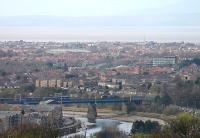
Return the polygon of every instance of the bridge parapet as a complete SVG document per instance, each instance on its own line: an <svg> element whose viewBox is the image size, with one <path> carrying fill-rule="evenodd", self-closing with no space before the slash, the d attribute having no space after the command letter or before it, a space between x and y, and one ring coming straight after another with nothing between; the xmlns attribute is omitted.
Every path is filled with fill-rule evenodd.
<svg viewBox="0 0 200 138"><path fill-rule="evenodd" d="M134 97L116 98L112 98L94 99L79 99L67 98L63 98L62 101L58 98L52 97L37 98L39 97L28 97L22 98L20 97L19 99L13 98L0 98L0 103L5 104L3 103L12 104L38 104L42 101L52 100L52 102L48 104L77 104L81 103L85 104L92 103L99 103L103 104L116 103L131 103L133 102L137 104L141 104L144 99L144 97Z"/></svg>

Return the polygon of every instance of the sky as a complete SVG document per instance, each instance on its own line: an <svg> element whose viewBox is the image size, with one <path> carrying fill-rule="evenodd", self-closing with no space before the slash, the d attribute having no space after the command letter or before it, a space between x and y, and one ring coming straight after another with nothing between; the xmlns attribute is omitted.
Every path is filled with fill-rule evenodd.
<svg viewBox="0 0 200 138"><path fill-rule="evenodd" d="M144 13L148 13L157 14L160 12L169 13L176 13L174 14L183 13L199 13L200 11L199 7L200 1L198 0L0 0L1 4L0 12L0 16L13 16L30 15L61 16L70 16L74 17L87 16L126 16L139 15Z"/></svg>
<svg viewBox="0 0 200 138"><path fill-rule="evenodd" d="M193 41L199 41L200 31L199 27L200 25L200 0L0 0L1 7L0 10L0 39L19 38L25 38L25 36L29 36L35 40L45 37L44 35L52 36L50 39L54 39L52 35L56 33L60 38L65 39L72 38L68 35L74 36L72 40L85 39L84 35L88 36L87 40L99 40L107 38L104 35L108 35L108 39L118 40L121 36L121 39L126 40L125 37L129 40L136 38L140 40L145 37L155 40L163 39L164 40L176 40L178 41L187 39ZM122 35L116 37L116 33L121 33ZM33 36L39 33L42 35ZM92 35L92 38L88 37ZM105 38L102 38L103 35Z"/></svg>

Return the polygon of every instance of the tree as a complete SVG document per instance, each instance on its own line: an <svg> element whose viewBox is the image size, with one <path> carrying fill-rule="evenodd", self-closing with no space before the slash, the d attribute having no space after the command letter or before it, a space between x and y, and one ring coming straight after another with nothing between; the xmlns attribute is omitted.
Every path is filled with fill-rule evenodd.
<svg viewBox="0 0 200 138"><path fill-rule="evenodd" d="M144 129L145 123L142 121L141 120L133 122L132 128L131 131L133 134L136 133L140 133L144 131Z"/></svg>
<svg viewBox="0 0 200 138"><path fill-rule="evenodd" d="M172 103L172 100L170 96L166 93L160 98L160 102L161 104L166 106Z"/></svg>
<svg viewBox="0 0 200 138"><path fill-rule="evenodd" d="M27 85L23 85L21 88L22 91L27 92L34 92L34 91L36 88L34 84L25 84Z"/></svg>
<svg viewBox="0 0 200 138"><path fill-rule="evenodd" d="M179 115L178 114L177 118L173 119L161 130L161 129L156 132L151 131L149 134L142 135L137 135L137 134L132 136L132 138L141 138L141 136L147 138L145 137L152 138L200 138L200 119L191 115L190 113L183 113ZM139 130L143 130L141 128L143 125L149 126L147 127L152 128L151 124L149 121L146 123L141 123L141 121L140 120L137 124L136 121L133 125L132 129L132 133L135 134L136 132L140 132L141 134L141 131L133 131L138 129L135 128L140 128ZM142 133L144 134L144 132Z"/></svg>
<svg viewBox="0 0 200 138"><path fill-rule="evenodd" d="M200 136L200 119L191 115L190 113L183 113L181 114L177 117L178 118L172 120L169 124L170 124L170 128L174 134L175 133L177 136L181 137L186 138L199 138Z"/></svg>
<svg viewBox="0 0 200 138"><path fill-rule="evenodd" d="M141 121L135 121L132 126L131 132L133 133L131 134L139 133L143 133L148 134L158 132L161 130L161 127L158 122L154 121L147 120L146 122L139 120Z"/></svg>
<svg viewBox="0 0 200 138"><path fill-rule="evenodd" d="M145 123L145 127L144 132L147 133L152 133L159 132L161 128L161 127L158 122L154 121L147 120Z"/></svg>
<svg viewBox="0 0 200 138"><path fill-rule="evenodd" d="M156 84L150 87L150 93L158 95L161 93L161 89L162 89L160 85L158 84Z"/></svg>
<svg viewBox="0 0 200 138"><path fill-rule="evenodd" d="M124 133L120 131L117 127L106 127L102 128L102 130L96 134L96 138L128 138L128 136Z"/></svg>
<svg viewBox="0 0 200 138"><path fill-rule="evenodd" d="M53 63L50 61L49 61L46 63L49 68L52 68L53 67Z"/></svg>

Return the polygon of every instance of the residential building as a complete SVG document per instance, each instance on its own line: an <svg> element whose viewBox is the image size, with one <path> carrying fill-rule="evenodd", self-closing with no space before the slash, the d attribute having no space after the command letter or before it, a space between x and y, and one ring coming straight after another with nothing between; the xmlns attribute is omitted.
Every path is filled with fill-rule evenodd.
<svg viewBox="0 0 200 138"><path fill-rule="evenodd" d="M171 65L175 65L177 62L177 57L162 57L160 58L153 58L152 63L153 66L160 66Z"/></svg>
<svg viewBox="0 0 200 138"><path fill-rule="evenodd" d="M54 88L57 86L57 81L55 80L48 80L48 83L49 87Z"/></svg>
<svg viewBox="0 0 200 138"><path fill-rule="evenodd" d="M40 87L48 87L48 80L40 80Z"/></svg>

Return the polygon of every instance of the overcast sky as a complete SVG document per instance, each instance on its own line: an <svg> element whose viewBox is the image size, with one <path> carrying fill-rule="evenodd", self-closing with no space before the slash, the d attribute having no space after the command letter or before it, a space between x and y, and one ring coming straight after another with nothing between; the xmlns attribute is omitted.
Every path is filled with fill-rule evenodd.
<svg viewBox="0 0 200 138"><path fill-rule="evenodd" d="M101 32L101 36L108 33L112 39L111 34L118 31L111 27L115 27L127 36L134 33L134 36L140 35L140 39L145 36L155 38L163 34L168 40L172 35L175 41L177 37L181 40L192 36L191 39L196 40L200 34L199 30L200 22L200 0L0 0L0 36L4 38L11 36L23 34L23 35L29 33L28 28L23 29L15 28L13 29L9 27L60 27L58 28L62 32L56 31L57 35L61 34L64 39L63 33L71 33L65 28L69 27L71 32L75 32L71 27L80 27L85 31L79 32L75 30L78 34L84 35L87 29L95 26L97 30L93 30L98 38L98 31ZM51 30L45 29L49 32L55 32L55 29ZM30 30L30 37L31 35L31 31L36 31L34 29ZM39 32L42 32L42 28L40 28ZM156 37L151 37L152 33ZM94 35L90 30L91 36ZM107 27L113 29L105 29ZM25 33L21 31L25 29ZM184 36L181 38L181 34ZM104 28L104 33L102 27ZM74 34L74 39L76 38Z"/></svg>
<svg viewBox="0 0 200 138"><path fill-rule="evenodd" d="M200 13L200 0L0 0L1 7L0 10L0 16L6 16L29 15L39 15L72 16L108 16L125 16L140 15L144 13L150 13L154 14L165 13Z"/></svg>

